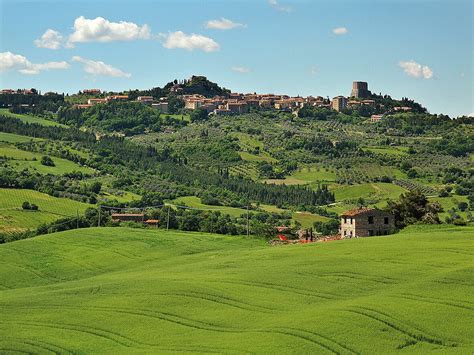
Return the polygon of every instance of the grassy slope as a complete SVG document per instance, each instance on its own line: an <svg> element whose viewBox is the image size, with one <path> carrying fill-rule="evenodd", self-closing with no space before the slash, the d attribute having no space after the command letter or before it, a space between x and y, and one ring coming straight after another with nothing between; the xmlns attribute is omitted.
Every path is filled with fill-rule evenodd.
<svg viewBox="0 0 474 355"><path fill-rule="evenodd" d="M252 162L270 162L268 163L276 162L277 160L268 155L256 155L251 153L245 152L238 152L242 160Z"/></svg>
<svg viewBox="0 0 474 355"><path fill-rule="evenodd" d="M56 198L33 190L21 189L12 189L0 188L0 232L6 232L18 230L23 230L37 227L43 223L49 223L64 217L65 216L75 216L78 210L81 216L90 205L72 200L61 198ZM26 211L21 208L23 202L27 201L39 206L39 211Z"/></svg>
<svg viewBox="0 0 474 355"><path fill-rule="evenodd" d="M454 195L456 196L442 197L444 198L438 197L433 197L429 199L430 201L435 202L439 202L443 209L445 211L439 214L441 220L443 220L449 215L448 211L453 208L457 208L457 212L462 218L467 219L467 211L462 212L458 210L458 203L460 202L464 202L468 203L468 196L464 196Z"/></svg>
<svg viewBox="0 0 474 355"><path fill-rule="evenodd" d="M21 143L33 141L39 141L43 139L37 138L36 138L20 135L10 133L0 132L0 142L15 143Z"/></svg>
<svg viewBox="0 0 474 355"><path fill-rule="evenodd" d="M45 166L40 163L41 159L44 154L40 153L21 150L10 144L0 142L0 157L6 157L12 159L8 161L9 165L18 169L22 170L26 168L30 168L42 174L62 174L74 171L78 171L91 174L95 171L92 169L87 167L81 166L74 162L66 159L55 157L51 157L55 164L54 168L50 166ZM22 137L21 135L16 137Z"/></svg>
<svg viewBox="0 0 474 355"><path fill-rule="evenodd" d="M373 200L397 199L402 193L407 191L401 187L394 184L388 183L364 183L366 184L348 185L335 185L331 187L335 194L336 201L351 200L355 200L360 197Z"/></svg>
<svg viewBox="0 0 474 355"><path fill-rule="evenodd" d="M400 156L404 155L408 155L407 150L409 149L406 147L387 147L381 146L383 147L371 147L363 148L363 150L368 151L369 151L380 154L392 155L396 155Z"/></svg>
<svg viewBox="0 0 474 355"><path fill-rule="evenodd" d="M7 244L0 246L0 312L0 351L44 352L48 350L61 352L205 352L316 353L388 353L398 351L424 353L437 350L443 353L470 353L474 351L472 320L474 305L471 298L474 245L474 229L437 226L412 228L398 235L307 245L268 247L258 240L193 233L101 228L65 232Z"/></svg>
<svg viewBox="0 0 474 355"><path fill-rule="evenodd" d="M54 121L49 120L39 117L30 115L22 114L18 114L12 113L7 109L0 109L0 114L6 116L19 119L24 122L27 123L34 123L46 126L51 126L68 127L64 125Z"/></svg>

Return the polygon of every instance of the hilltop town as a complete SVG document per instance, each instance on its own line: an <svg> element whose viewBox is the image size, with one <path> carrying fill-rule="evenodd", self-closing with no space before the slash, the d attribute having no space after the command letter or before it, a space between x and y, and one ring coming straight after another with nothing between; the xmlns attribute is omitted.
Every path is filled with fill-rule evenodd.
<svg viewBox="0 0 474 355"><path fill-rule="evenodd" d="M164 114L176 112L169 107L168 95L172 95L182 102L182 107L186 110L202 110L209 115L236 115L249 113L253 110L277 110L283 112L289 112L297 115L302 107L330 109L340 112L345 112L353 110L360 110L371 113L370 117L372 121L378 121L388 114L400 112L409 112L420 107L413 107L413 101L405 99L400 101L392 100L389 96L373 95L368 88L368 83L359 81L354 82L349 96L338 95L331 100L322 96L293 97L283 94L239 93L220 88L203 76L193 76L187 80L175 81L164 86L169 90L158 90L158 96L156 88L150 91L156 95L139 95L148 92L136 90L131 92L115 93L109 94L98 89L84 89L77 94L79 102L72 106L78 109L86 109L96 105L116 101L135 101L149 106ZM220 94L213 95L212 91L202 93L190 93L186 88L196 83L201 86L210 86L217 87ZM29 89L24 90L2 89L0 95L27 94L32 94L37 91ZM389 99L391 104L387 105L383 101ZM162 96L167 91L168 96ZM8 104L3 107L11 107Z"/></svg>

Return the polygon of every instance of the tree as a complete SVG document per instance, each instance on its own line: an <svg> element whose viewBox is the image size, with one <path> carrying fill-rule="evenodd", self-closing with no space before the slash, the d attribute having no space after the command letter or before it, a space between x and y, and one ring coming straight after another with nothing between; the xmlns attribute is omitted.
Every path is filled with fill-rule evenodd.
<svg viewBox="0 0 474 355"><path fill-rule="evenodd" d="M30 210L31 207L29 202L27 201L26 201L22 203L22 209L25 210Z"/></svg>
<svg viewBox="0 0 474 355"><path fill-rule="evenodd" d="M412 168L407 171L407 177L412 179L418 177L418 173L416 169Z"/></svg>
<svg viewBox="0 0 474 355"><path fill-rule="evenodd" d="M173 114L177 113L180 109L184 107L184 101L180 98L175 95L169 95L168 98L168 109L171 114Z"/></svg>
<svg viewBox="0 0 474 355"><path fill-rule="evenodd" d="M90 188L90 192L91 191L96 194L100 193L102 185L100 182L96 181L95 181L91 184Z"/></svg>
<svg viewBox="0 0 474 355"><path fill-rule="evenodd" d="M339 219L334 218L326 222L318 221L314 223L314 226L317 232L321 233L323 235L332 235L337 234L340 224Z"/></svg>
<svg viewBox="0 0 474 355"><path fill-rule="evenodd" d="M48 166L54 167L55 165L54 161L50 158L52 157L46 156L42 156L40 163L43 165Z"/></svg>
<svg viewBox="0 0 474 355"><path fill-rule="evenodd" d="M403 228L408 225L417 223L432 224L436 224L441 223L437 214L443 210L438 202L430 203L424 194L419 190L414 190L401 195L398 201L388 201L387 211L394 215L395 219L395 225L399 228Z"/></svg>
<svg viewBox="0 0 474 355"><path fill-rule="evenodd" d="M206 120L208 117L207 111L204 109L199 108L194 110L193 110L190 115L190 118L192 122L197 122Z"/></svg>

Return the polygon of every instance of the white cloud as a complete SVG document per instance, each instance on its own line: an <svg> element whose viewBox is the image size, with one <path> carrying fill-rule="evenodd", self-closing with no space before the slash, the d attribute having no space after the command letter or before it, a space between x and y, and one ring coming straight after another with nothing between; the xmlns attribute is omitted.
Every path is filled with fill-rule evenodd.
<svg viewBox="0 0 474 355"><path fill-rule="evenodd" d="M150 29L148 25L140 26L134 23L122 21L118 22L111 22L101 17L98 17L94 19L87 19L81 16L74 20L74 32L68 37L68 46L72 46L78 42L99 42L122 41L128 41L140 39L150 39Z"/></svg>
<svg viewBox="0 0 474 355"><path fill-rule="evenodd" d="M399 62L399 66L404 69L404 72L408 75L412 77L419 78L429 79L433 77L433 72L431 68L426 65L423 65L418 63L413 60L409 60L411 61L401 61Z"/></svg>
<svg viewBox="0 0 474 355"><path fill-rule="evenodd" d="M346 27L337 27L339 28L335 28L331 31L335 34L338 35L344 35L348 33L348 31Z"/></svg>
<svg viewBox="0 0 474 355"><path fill-rule="evenodd" d="M79 56L74 56L71 61L82 63L85 72L89 74L107 76L116 77L131 78L131 73L126 73L117 68L114 67L101 61L95 61L88 59L83 58Z"/></svg>
<svg viewBox="0 0 474 355"><path fill-rule="evenodd" d="M4 71L17 68L20 67L25 67L30 64L32 64L23 56L14 54L10 52L4 52L0 53L0 71Z"/></svg>
<svg viewBox="0 0 474 355"><path fill-rule="evenodd" d="M282 5L276 0L268 0L269 5L273 8L279 11L286 12L290 12L293 10L291 6L286 5Z"/></svg>
<svg viewBox="0 0 474 355"><path fill-rule="evenodd" d="M169 49L179 48L184 49L191 51L196 50L202 50L206 52L210 52L219 50L220 48L219 44L212 39L211 38L196 34L193 33L189 35L184 33L181 31L178 31L167 34L162 34L158 37L164 41L163 46Z"/></svg>
<svg viewBox="0 0 474 355"><path fill-rule="evenodd" d="M27 74L31 75L38 74L42 71L62 69L66 69L69 68L69 64L65 61L55 62L49 62L38 64L32 63L25 57L21 55L14 54L10 52L2 52L0 55L0 72L11 70L16 70L23 74Z"/></svg>
<svg viewBox="0 0 474 355"><path fill-rule="evenodd" d="M41 37L41 38L35 40L34 43L37 47L42 48L54 49L58 49L60 48L63 41L63 37L59 32L52 29L48 29Z"/></svg>
<svg viewBox="0 0 474 355"><path fill-rule="evenodd" d="M31 64L25 68L24 69L20 69L19 72L23 74L37 74L41 71L65 69L69 68L70 65L65 61L60 61L62 62L48 62L40 64Z"/></svg>
<svg viewBox="0 0 474 355"><path fill-rule="evenodd" d="M226 30L228 30L236 28L246 27L246 25L239 23L234 22L231 20L222 17L220 20L210 20L206 23L205 27L209 29Z"/></svg>
<svg viewBox="0 0 474 355"><path fill-rule="evenodd" d="M422 70L422 74L425 79L429 79L433 77L433 73L432 69L427 66L423 66Z"/></svg>
<svg viewBox="0 0 474 355"><path fill-rule="evenodd" d="M231 70L239 73L249 73L250 71L250 69L246 67L236 66L232 67L231 66Z"/></svg>
<svg viewBox="0 0 474 355"><path fill-rule="evenodd" d="M318 71L316 66L312 66L310 69L310 74L312 75L316 75Z"/></svg>

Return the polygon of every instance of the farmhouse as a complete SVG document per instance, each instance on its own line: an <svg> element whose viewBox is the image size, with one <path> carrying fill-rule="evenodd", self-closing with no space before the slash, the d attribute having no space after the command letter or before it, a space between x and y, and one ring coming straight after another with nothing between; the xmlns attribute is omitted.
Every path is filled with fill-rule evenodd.
<svg viewBox="0 0 474 355"><path fill-rule="evenodd" d="M367 208L359 208L347 211L341 215L340 233L342 238L361 237L384 235L392 233L394 229L394 217L390 213L374 208Z"/></svg>

